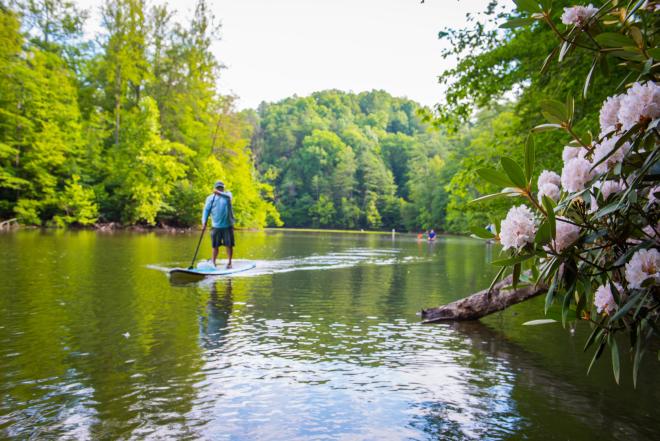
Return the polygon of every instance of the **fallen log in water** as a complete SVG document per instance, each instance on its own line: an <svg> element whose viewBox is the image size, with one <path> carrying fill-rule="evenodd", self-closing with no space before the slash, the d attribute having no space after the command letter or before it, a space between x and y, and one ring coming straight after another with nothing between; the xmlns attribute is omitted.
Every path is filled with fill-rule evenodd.
<svg viewBox="0 0 660 441"><path fill-rule="evenodd" d="M16 217L8 220L0 222L0 230L9 229L16 225L18 225Z"/></svg>
<svg viewBox="0 0 660 441"><path fill-rule="evenodd" d="M421 311L423 323L431 323L445 321L475 320L531 298L546 292L548 287L541 285L525 285L514 289L511 287L512 279L510 276L495 284L491 290L486 289L471 295L465 298L440 307L425 309Z"/></svg>

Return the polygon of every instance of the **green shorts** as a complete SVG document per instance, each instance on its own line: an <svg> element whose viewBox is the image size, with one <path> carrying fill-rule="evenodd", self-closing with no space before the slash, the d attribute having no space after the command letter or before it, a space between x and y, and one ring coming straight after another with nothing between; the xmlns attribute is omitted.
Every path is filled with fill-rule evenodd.
<svg viewBox="0 0 660 441"><path fill-rule="evenodd" d="M221 246L231 247L235 247L234 230L232 226L227 228L212 228L211 233L212 247L217 248Z"/></svg>

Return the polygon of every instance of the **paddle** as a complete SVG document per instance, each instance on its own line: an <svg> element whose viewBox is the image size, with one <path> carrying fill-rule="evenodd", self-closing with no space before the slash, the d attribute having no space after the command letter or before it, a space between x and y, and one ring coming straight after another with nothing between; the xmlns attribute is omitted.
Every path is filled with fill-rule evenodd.
<svg viewBox="0 0 660 441"><path fill-rule="evenodd" d="M214 193L210 207L209 211L209 215L203 225L203 228L201 232L199 240L195 251L191 264L188 268L191 271L194 267L194 263L198 254L199 248L201 244L202 239L205 232L209 217L211 216L211 213L213 206L215 200L216 194Z"/></svg>

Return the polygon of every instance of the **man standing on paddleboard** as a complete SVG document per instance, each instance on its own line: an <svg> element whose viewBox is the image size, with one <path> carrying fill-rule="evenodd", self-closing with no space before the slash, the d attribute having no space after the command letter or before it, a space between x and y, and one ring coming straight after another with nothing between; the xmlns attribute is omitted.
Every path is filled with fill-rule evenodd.
<svg viewBox="0 0 660 441"><path fill-rule="evenodd" d="M223 181L216 181L213 194L207 197L203 211L202 224L205 225L210 215L211 222L212 258L213 267L215 267L220 246L225 246L227 250L228 262L226 268L228 269L232 268L233 247L235 246L234 231L234 219L232 205L232 193L226 190Z"/></svg>

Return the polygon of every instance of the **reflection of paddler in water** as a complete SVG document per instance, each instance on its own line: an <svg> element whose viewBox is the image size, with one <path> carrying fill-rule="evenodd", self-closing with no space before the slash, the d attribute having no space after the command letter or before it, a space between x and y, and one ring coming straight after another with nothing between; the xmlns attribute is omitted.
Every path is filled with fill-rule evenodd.
<svg viewBox="0 0 660 441"><path fill-rule="evenodd" d="M222 337L228 333L228 321L233 309L232 280L229 278L225 280L220 280L210 285L210 295L206 310L206 316L200 318L200 334L202 341L202 345L206 348L220 348L223 344Z"/></svg>

